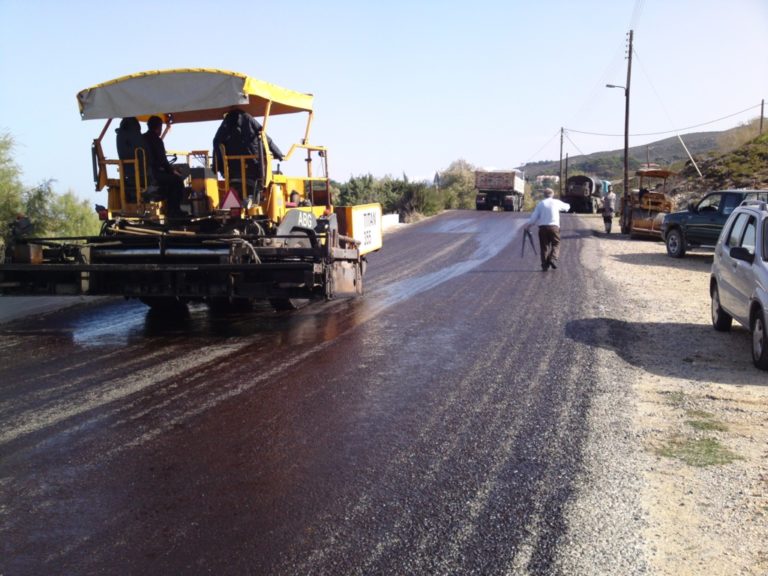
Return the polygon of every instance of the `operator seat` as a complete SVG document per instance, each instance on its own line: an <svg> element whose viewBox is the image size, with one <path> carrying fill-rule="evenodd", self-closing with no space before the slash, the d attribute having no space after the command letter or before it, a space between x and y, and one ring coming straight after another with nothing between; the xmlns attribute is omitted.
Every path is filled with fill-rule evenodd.
<svg viewBox="0 0 768 576"><path fill-rule="evenodd" d="M233 109L226 114L213 139L214 168L220 175L225 176L224 157L237 156L249 156L253 158L227 160L227 169L229 173L230 186L239 192L243 201L247 196L252 195L258 204L258 196L264 179L265 165L265 152L263 148L261 137L262 127L253 116L240 109ZM279 148L268 138L269 147L273 157L279 160L283 160L283 155ZM245 162L245 183L242 182L243 178L242 162Z"/></svg>
<svg viewBox="0 0 768 576"><path fill-rule="evenodd" d="M116 130L116 143L118 156L121 161L132 161L130 162L121 162L121 174L125 191L126 203L136 203L144 172L144 145L139 122L135 117L127 117L122 119L120 126ZM133 163L134 159L138 162Z"/></svg>

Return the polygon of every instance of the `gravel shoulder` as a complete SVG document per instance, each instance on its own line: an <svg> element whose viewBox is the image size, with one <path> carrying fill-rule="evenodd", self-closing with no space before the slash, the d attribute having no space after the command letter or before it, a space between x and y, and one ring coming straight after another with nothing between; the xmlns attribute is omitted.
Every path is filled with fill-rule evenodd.
<svg viewBox="0 0 768 576"><path fill-rule="evenodd" d="M711 326L708 288L711 253L694 253L679 261L668 257L661 242L603 234L600 217L583 217L595 234L588 241L581 261L607 282L595 319L586 319L582 337L598 348L595 368L603 373L604 388L597 391L590 415L591 438L584 457L585 465L579 496L570 511L571 530L560 568L564 574L768 575L768 409L768 375L752 366L749 331L735 325L730 333L717 333Z"/></svg>

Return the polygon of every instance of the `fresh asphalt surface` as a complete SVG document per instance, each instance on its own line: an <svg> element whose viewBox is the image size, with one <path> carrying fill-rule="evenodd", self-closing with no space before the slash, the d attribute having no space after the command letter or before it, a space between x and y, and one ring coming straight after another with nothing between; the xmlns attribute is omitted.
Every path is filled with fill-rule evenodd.
<svg viewBox="0 0 768 576"><path fill-rule="evenodd" d="M0 325L0 574L550 574L565 532L564 507L571 500L586 433L585 417L595 385L589 344L567 337L566 324L594 315L597 278L579 265L579 254L590 231L577 217L564 216L561 267L544 273L530 250L520 254L524 214L454 211L386 235L384 249L369 259L365 298L315 304L289 314L265 309L234 317L211 316L204 306L190 306L189 314L171 318L153 315L139 302L112 300Z"/></svg>

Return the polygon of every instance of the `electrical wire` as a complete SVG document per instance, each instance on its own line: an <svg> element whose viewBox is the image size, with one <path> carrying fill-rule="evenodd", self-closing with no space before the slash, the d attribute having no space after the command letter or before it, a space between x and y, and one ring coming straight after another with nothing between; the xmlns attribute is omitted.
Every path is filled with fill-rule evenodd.
<svg viewBox="0 0 768 576"><path fill-rule="evenodd" d="M640 68L657 99L671 127L673 132L678 133L680 131L676 129L671 117L656 87L642 61L636 49L633 49L633 53L635 57L635 61L639 64Z"/></svg>
<svg viewBox="0 0 768 576"><path fill-rule="evenodd" d="M538 150L532 155L531 156L523 165L526 165L543 150L561 133L562 129L558 129L556 133Z"/></svg>
<svg viewBox="0 0 768 576"><path fill-rule="evenodd" d="M630 134L631 137L653 136L675 134L679 132L693 129L709 125L743 114L747 112L761 107L761 104L757 104L743 110L706 122L673 130L645 133L640 133ZM624 137L624 134L617 134L599 133L566 128L570 132L586 135L608 137Z"/></svg>
<svg viewBox="0 0 768 576"><path fill-rule="evenodd" d="M629 28L631 30L637 30L639 25L638 22L640 19L645 4L645 0L636 0L634 5Z"/></svg>
<svg viewBox="0 0 768 576"><path fill-rule="evenodd" d="M613 52L614 56L608 64L599 79L593 86L585 99L572 117L576 118L584 116L588 108L594 106L597 95L616 74L622 59L621 54L618 50ZM631 17L629 28L631 30L635 30L641 17L646 0L635 0ZM545 148L546 148L557 135L556 134L539 150L526 162L526 164L539 154ZM569 141L575 146L575 144L569 137ZM627 59L625 54L623 59Z"/></svg>
<svg viewBox="0 0 768 576"><path fill-rule="evenodd" d="M580 150L576 144L573 141L568 134L568 130L566 130L565 133L565 137L576 149L582 156L587 156L584 152Z"/></svg>

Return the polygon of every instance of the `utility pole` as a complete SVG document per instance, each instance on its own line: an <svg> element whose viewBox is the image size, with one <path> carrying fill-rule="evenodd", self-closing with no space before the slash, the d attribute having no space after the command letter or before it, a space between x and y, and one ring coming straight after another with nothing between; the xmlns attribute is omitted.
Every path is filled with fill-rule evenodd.
<svg viewBox="0 0 768 576"><path fill-rule="evenodd" d="M631 72L633 47L633 30L629 30L629 37L627 58L628 62L627 71L627 76L625 88L625 123L624 146L624 203L623 201L624 210L622 232L629 233L630 229L630 221L631 211L629 199L630 199L629 182L629 163L628 159L629 151L629 130L630 96Z"/></svg>
<svg viewBox="0 0 768 576"><path fill-rule="evenodd" d="M560 148L560 165L559 180L558 197L562 198L563 174L563 147L564 129L565 128L561 127Z"/></svg>
<svg viewBox="0 0 768 576"><path fill-rule="evenodd" d="M762 135L763 131L764 110L764 104L765 102L763 98L761 101L760 127L760 135Z"/></svg>

